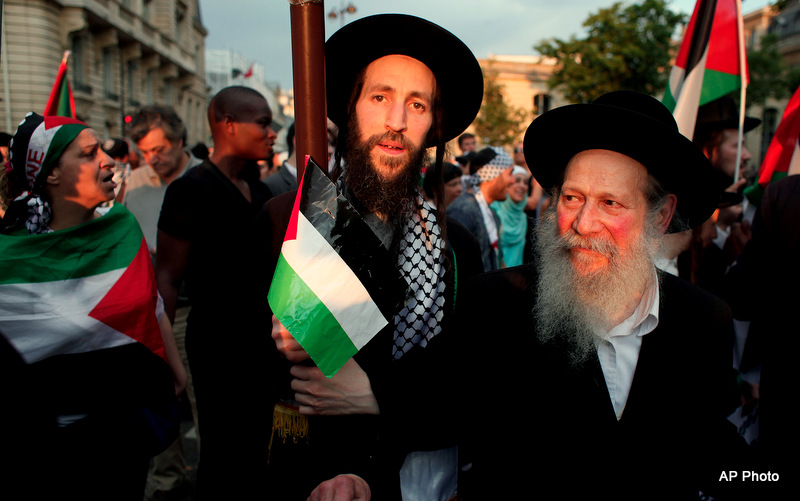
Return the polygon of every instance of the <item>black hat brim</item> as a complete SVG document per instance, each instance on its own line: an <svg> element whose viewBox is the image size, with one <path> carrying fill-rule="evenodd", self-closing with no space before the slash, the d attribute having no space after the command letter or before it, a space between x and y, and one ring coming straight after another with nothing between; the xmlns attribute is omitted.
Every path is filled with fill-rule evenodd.
<svg viewBox="0 0 800 501"><path fill-rule="evenodd" d="M444 120L441 142L446 142L460 135L472 122L480 109L483 96L483 75L479 63L468 47L452 33L433 23L417 17L401 14L383 14L367 17L351 22L333 34L325 44L326 60L326 73L327 115L340 128L347 119L349 112L348 107L359 73L373 61L388 55L405 55L418 60L427 66L433 73L440 91Z"/></svg>
<svg viewBox="0 0 800 501"><path fill-rule="evenodd" d="M592 103L563 106L542 115L534 120L526 132L524 140L525 157L535 179L546 189L550 189L562 180L567 164L579 152L594 149L610 150L629 156L645 166L667 191L677 196L677 213L693 228L699 226L711 216L718 205L719 194L713 181L713 170L703 152L677 130L647 116L625 108Z"/></svg>
<svg viewBox="0 0 800 501"><path fill-rule="evenodd" d="M729 119L697 123L695 127L697 131L704 130L738 129L739 125L738 118L731 118ZM755 117L745 116L743 124L743 133L749 132L761 124L761 120Z"/></svg>

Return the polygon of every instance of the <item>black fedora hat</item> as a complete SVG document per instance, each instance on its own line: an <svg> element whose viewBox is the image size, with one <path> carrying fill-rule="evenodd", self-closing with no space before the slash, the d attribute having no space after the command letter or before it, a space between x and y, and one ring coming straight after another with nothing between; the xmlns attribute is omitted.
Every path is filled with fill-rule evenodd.
<svg viewBox="0 0 800 501"><path fill-rule="evenodd" d="M699 107L696 120L695 131L702 131L726 129L739 129L739 115L738 108L733 98L729 96L724 96L720 98L705 104ZM744 116L743 132L747 132L758 126L762 121L756 117Z"/></svg>
<svg viewBox="0 0 800 501"><path fill-rule="evenodd" d="M443 143L458 136L472 123L480 108L483 96L483 78L480 66L472 52L461 40L445 29L424 19L404 14L382 14L367 17L351 22L333 34L325 43L326 71L327 115L333 122L341 127L348 116L348 105L358 74L373 61L388 55L405 55L420 61L431 70L441 91L441 103L444 110Z"/></svg>
<svg viewBox="0 0 800 501"><path fill-rule="evenodd" d="M561 181L567 165L573 156L585 150L602 149L621 153L643 164L665 189L677 196L677 212L690 227L696 227L708 219L718 206L719 194L713 180L713 170L706 156L691 141L681 134L671 113L655 98L637 92L617 91L602 95L592 103L563 106L547 112L535 119L527 129L524 140L524 155L534 177L547 190Z"/></svg>

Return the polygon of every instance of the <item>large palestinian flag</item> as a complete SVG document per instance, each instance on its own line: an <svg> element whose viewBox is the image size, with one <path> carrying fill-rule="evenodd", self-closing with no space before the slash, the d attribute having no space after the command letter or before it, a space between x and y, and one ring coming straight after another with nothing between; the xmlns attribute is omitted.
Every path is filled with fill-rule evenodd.
<svg viewBox="0 0 800 501"><path fill-rule="evenodd" d="M376 334L387 325L405 298L408 285L398 270L388 251L370 227L313 160L308 157L268 296L268 300L274 314L306 351L326 377L331 377Z"/></svg>
<svg viewBox="0 0 800 501"><path fill-rule="evenodd" d="M739 39L740 11L737 7L738 0L698 0L694 10L669 78L669 82L663 98L663 103L673 114L681 132L690 139L693 137L698 107L719 98L741 87L742 71L747 79L747 69L746 60L741 64Z"/></svg>
<svg viewBox="0 0 800 501"><path fill-rule="evenodd" d="M788 103L781 120L771 141L759 171L757 182L745 189L745 194L750 202L759 205L764 191L770 183L792 174L800 174L800 88L798 88Z"/></svg>
<svg viewBox="0 0 800 501"><path fill-rule="evenodd" d="M36 235L0 235L0 331L29 363L62 354L82 353L139 342L164 359L164 348L156 313L158 296L150 255L135 217L120 204L115 204L107 214L92 221L73 228Z"/></svg>

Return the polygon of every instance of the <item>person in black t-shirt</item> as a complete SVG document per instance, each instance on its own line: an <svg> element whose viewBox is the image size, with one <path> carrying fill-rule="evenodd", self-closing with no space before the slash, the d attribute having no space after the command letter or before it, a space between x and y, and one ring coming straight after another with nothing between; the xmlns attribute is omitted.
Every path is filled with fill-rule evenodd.
<svg viewBox="0 0 800 501"><path fill-rule="evenodd" d="M252 435L252 429L243 425L268 415L272 405L262 367L266 343L271 341L267 334L256 332L254 320L256 295L250 277L255 257L251 241L253 220L268 197L267 187L258 180L257 161L270 157L276 136L271 126L272 112L261 94L246 87L229 87L219 92L210 102L208 116L214 143L213 154L200 165L172 183L166 192L158 225L157 278L168 316L174 317L178 286L184 278L192 309L187 321L186 348L196 392L200 446L200 456L195 499L231 499L251 494L257 487L266 463L267 433Z"/></svg>

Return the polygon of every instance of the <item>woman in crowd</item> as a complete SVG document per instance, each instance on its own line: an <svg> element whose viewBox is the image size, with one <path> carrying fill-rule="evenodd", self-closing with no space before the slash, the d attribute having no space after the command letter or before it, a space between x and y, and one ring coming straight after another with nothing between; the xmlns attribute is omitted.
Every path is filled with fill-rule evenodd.
<svg viewBox="0 0 800 501"><path fill-rule="evenodd" d="M529 242L531 225L529 224L528 217L525 211L528 193L530 174L525 168L515 165L512 172L515 181L508 189L506 200L493 202L491 206L496 212L501 222L499 242L505 266L510 267L522 264L526 246Z"/></svg>
<svg viewBox="0 0 800 501"><path fill-rule="evenodd" d="M94 130L75 119L28 114L18 127L10 146L10 162L1 174L0 197L8 203L0 234L0 333L24 363L18 369L25 386L19 408L36 410L36 425L21 424L17 430L3 430L14 437L20 451L4 449L3 455L22 454L18 469L25 481L16 480L30 499L56 498L142 500L149 460L175 438L179 424L176 395L184 389L186 377L156 288L152 264L136 219L119 203L102 216L96 209L114 197L113 161L101 148L102 141Z"/></svg>

